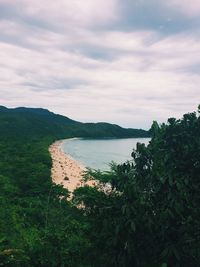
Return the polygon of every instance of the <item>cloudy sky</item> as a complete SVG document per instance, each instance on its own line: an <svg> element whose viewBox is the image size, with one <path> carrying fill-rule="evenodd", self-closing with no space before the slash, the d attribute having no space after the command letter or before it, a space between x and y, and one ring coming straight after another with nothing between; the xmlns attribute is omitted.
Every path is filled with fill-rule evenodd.
<svg viewBox="0 0 200 267"><path fill-rule="evenodd" d="M59 113L80 121L105 121L119 124L123 126L148 129L153 119L163 123L169 117L179 117L184 113L196 110L200 100L200 0L68 0L0 0L0 104L9 107L23 106L47 108L54 112Z"/></svg>

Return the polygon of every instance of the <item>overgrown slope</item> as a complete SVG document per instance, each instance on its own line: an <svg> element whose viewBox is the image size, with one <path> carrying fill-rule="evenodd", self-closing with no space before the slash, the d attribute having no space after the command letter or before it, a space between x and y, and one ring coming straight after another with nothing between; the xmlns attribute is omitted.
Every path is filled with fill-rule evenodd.
<svg viewBox="0 0 200 267"><path fill-rule="evenodd" d="M103 267L196 267L200 267L200 118L200 106L197 114L193 112L185 115L179 120L172 118L165 124L160 125L155 121L151 129L152 139L148 146L139 143L132 154L133 160L117 166L113 166L110 172L103 173L92 171L92 176L100 183L93 187L81 187L76 190L73 201L67 201L68 191L52 183L50 176L51 160L48 151L49 144L55 139L67 134L66 130L70 131L72 125L76 129L83 127L93 128L93 135L98 135L100 130L105 131L104 127L111 127L109 131L119 131L118 127L103 124L82 124L50 113L44 110L18 110L11 111L1 108L0 141L0 265L7 267ZM59 120L64 120L66 125L61 128Z"/></svg>
<svg viewBox="0 0 200 267"><path fill-rule="evenodd" d="M57 139L61 138L76 137L104 138L108 137L112 138L135 137L149 137L149 132L144 130L138 129L126 129L119 126L107 123L83 123L75 121L63 116L55 114L44 109L24 108L8 109L4 107L0 107L0 137L16 135L21 137L28 138L47 136L53 136Z"/></svg>

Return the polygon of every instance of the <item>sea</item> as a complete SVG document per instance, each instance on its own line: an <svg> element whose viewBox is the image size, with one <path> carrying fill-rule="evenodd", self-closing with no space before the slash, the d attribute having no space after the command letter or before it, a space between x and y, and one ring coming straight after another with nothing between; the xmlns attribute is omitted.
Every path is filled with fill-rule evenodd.
<svg viewBox="0 0 200 267"><path fill-rule="evenodd" d="M72 139L67 139L63 141L62 150L63 148L64 153L68 154L82 165L94 169L104 171L109 170L111 162L114 162L118 164L126 162L132 160L131 155L132 152L136 147L137 142L141 143L148 144L151 138L137 138L115 139L93 139L75 138Z"/></svg>

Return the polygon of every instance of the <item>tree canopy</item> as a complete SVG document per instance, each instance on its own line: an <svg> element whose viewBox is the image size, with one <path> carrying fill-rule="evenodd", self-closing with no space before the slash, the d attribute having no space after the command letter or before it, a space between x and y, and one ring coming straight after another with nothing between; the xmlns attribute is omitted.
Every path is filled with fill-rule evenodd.
<svg viewBox="0 0 200 267"><path fill-rule="evenodd" d="M75 192L72 200L68 201L68 191L61 186L53 184L50 177L51 159L48 150L49 145L58 137L58 133L49 132L41 127L37 129L34 124L29 126L31 130L25 139L20 133L19 123L13 128L1 129L0 150L0 266L17 267L50 267L111 267L196 267L200 265L200 122L199 109L198 113L193 112L184 115L182 119L171 118L164 124L153 123L150 131L152 138L148 146L138 143L136 149L132 153L132 160L119 165L113 164L108 172L89 170L85 179L90 179L91 175L97 182L94 187L87 186L78 188Z"/></svg>
<svg viewBox="0 0 200 267"><path fill-rule="evenodd" d="M92 226L91 237L94 244L93 251L96 258L100 260L97 266L137 266L152 267L171 266L176 267L200 266L200 160L200 118L198 113L184 114L183 119L170 118L167 124L160 125L155 121L151 129L152 139L148 146L138 143L137 148L132 152L133 161L112 167L111 171L107 173L93 172L89 173L99 181L99 187L93 188L81 188L76 190L74 202L82 203Z"/></svg>

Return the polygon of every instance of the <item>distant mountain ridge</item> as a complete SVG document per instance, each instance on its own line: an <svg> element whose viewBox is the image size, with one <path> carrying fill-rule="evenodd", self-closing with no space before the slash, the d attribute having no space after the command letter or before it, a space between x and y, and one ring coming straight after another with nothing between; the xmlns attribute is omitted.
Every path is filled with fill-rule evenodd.
<svg viewBox="0 0 200 267"><path fill-rule="evenodd" d="M141 129L130 129L123 128L117 125L103 122L95 123L84 123L73 120L69 118L52 112L46 109L40 108L28 108L24 107L12 108L7 108L3 106L0 106L0 136L21 136L22 138L31 137L39 137L52 136L56 138L82 137L89 138L118 138L141 137L148 137L150 136L149 132Z"/></svg>

